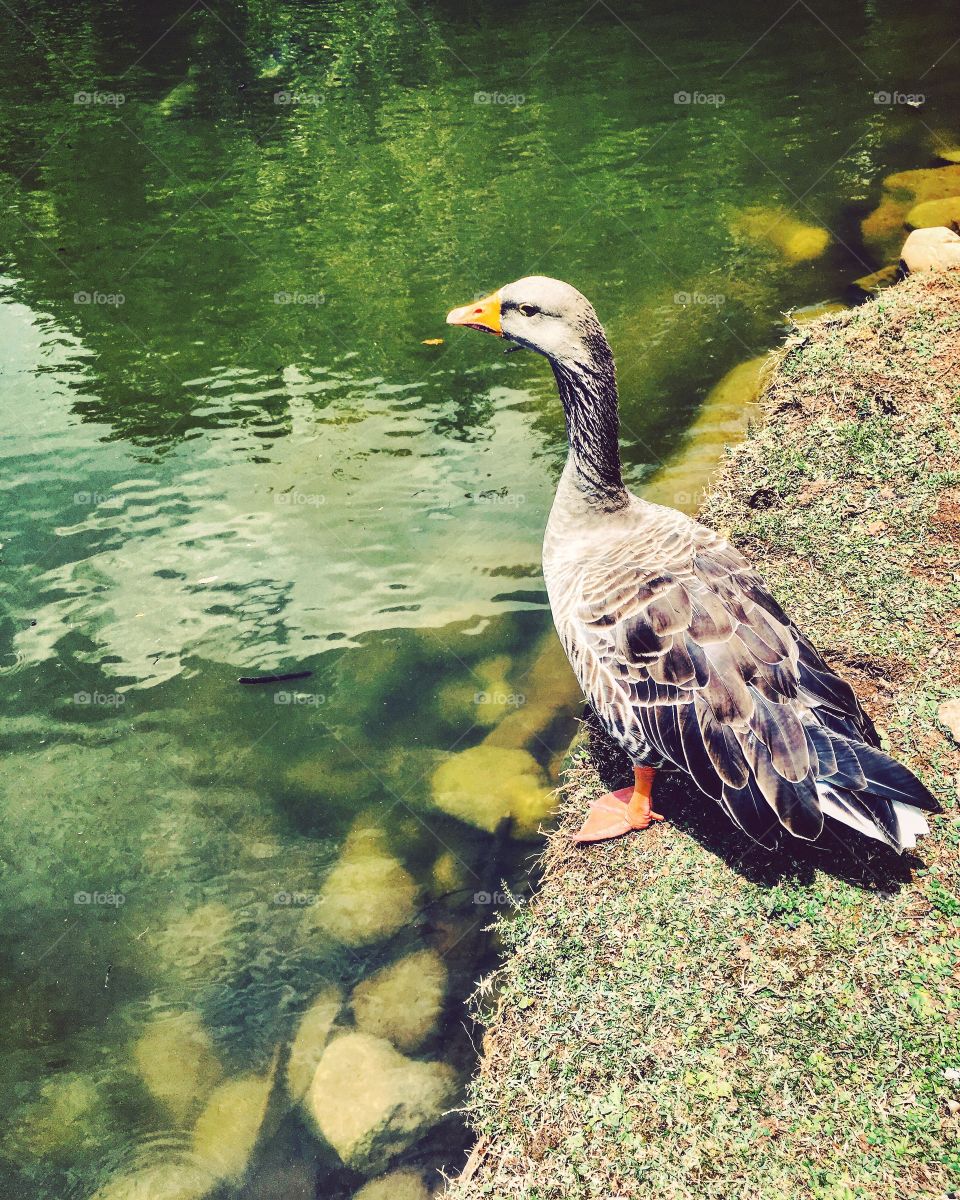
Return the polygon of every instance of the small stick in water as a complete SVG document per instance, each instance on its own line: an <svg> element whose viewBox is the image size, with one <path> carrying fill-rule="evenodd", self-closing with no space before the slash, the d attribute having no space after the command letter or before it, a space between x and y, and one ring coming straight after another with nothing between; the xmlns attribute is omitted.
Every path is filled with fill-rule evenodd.
<svg viewBox="0 0 960 1200"><path fill-rule="evenodd" d="M273 684L309 678L313 673L310 669L297 672L259 676L250 676L238 677L237 683L245 685Z"/></svg>

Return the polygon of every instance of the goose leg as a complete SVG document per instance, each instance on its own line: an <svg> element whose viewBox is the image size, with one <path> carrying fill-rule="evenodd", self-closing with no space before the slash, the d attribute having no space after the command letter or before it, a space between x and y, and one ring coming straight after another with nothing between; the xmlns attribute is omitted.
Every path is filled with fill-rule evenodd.
<svg viewBox="0 0 960 1200"><path fill-rule="evenodd" d="M592 804L586 819L572 840L577 844L585 844L614 838L635 830L645 829L654 821L664 820L661 815L652 811L651 792L656 769L648 767L634 767L635 781L634 787L605 794Z"/></svg>

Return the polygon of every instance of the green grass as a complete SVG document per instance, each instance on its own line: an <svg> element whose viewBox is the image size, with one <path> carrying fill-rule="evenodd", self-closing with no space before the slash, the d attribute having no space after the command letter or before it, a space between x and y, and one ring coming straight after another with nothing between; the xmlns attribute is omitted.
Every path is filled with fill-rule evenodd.
<svg viewBox="0 0 960 1200"><path fill-rule="evenodd" d="M769 1200L908 1200L943 1197L959 1185L960 1070L960 828L957 748L936 720L937 703L960 690L960 279L913 278L852 313L827 318L788 341L764 398L765 422L732 454L702 514L751 555L779 599L859 692L892 751L921 774L945 807L916 857L902 861L877 843L860 842L853 852L797 844L777 853L755 847L677 777L664 777L659 802L668 822L639 836L579 851L567 840L588 802L605 784L622 783L622 761L594 734L580 739L567 772L560 822L545 851L543 882L533 902L500 923L506 965L477 994L489 1030L467 1109L480 1139L472 1162L451 1196L538 1200L633 1197Z"/></svg>

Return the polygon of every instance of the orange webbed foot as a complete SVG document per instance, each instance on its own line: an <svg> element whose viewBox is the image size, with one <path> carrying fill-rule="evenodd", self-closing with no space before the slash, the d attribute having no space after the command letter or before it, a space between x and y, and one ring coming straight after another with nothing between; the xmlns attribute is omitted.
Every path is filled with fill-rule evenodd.
<svg viewBox="0 0 960 1200"><path fill-rule="evenodd" d="M650 798L655 769L639 766L635 770L635 784L633 788L627 788L603 795L591 805L586 819L573 838L574 844L586 844L615 838L630 832L646 829L655 821L661 821L665 818L652 810Z"/></svg>
<svg viewBox="0 0 960 1200"><path fill-rule="evenodd" d="M633 793L633 788L627 788L617 792L607 793L591 804L587 817L573 838L574 844L586 844L615 838L630 832L635 828L628 816L628 805Z"/></svg>

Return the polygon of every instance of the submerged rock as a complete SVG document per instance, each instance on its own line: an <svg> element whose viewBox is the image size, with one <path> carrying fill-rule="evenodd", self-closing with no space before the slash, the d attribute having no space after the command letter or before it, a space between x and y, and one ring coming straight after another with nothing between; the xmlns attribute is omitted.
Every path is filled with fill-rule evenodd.
<svg viewBox="0 0 960 1200"><path fill-rule="evenodd" d="M431 878L434 892L438 894L447 894L458 890L466 886L466 869L464 865L452 851L444 851L436 858L431 871Z"/></svg>
<svg viewBox="0 0 960 1200"><path fill-rule="evenodd" d="M142 1168L117 1177L98 1190L91 1200L201 1200L213 1190L217 1183L216 1177L207 1172L200 1166L187 1162L171 1162Z"/></svg>
<svg viewBox="0 0 960 1200"><path fill-rule="evenodd" d="M221 901L209 901L185 914L178 913L165 927L147 936L147 943L156 953L162 975L168 981L179 980L190 985L222 982L235 965L239 951L234 913Z"/></svg>
<svg viewBox="0 0 960 1200"><path fill-rule="evenodd" d="M960 195L960 164L901 172L889 176L884 180L879 206L861 222L861 230L865 243L876 256L885 262L895 261L903 238L908 214L923 202L941 200Z"/></svg>
<svg viewBox="0 0 960 1200"><path fill-rule="evenodd" d="M214 1049L212 1041L196 1011L186 1011L159 1016L150 1021L134 1047L133 1056L139 1073L149 1091L168 1111L176 1124L181 1125L191 1121L222 1077L222 1068Z"/></svg>
<svg viewBox="0 0 960 1200"><path fill-rule="evenodd" d="M734 216L730 224L731 231L753 241L765 244L776 250L788 261L794 263L819 258L826 250L830 242L830 232L824 228L803 223L790 214L787 210L777 207L753 206L742 211Z"/></svg>
<svg viewBox="0 0 960 1200"><path fill-rule="evenodd" d="M791 311L789 315L792 323L797 326L802 326L826 316L848 311L848 306L838 301L823 301L818 303L797 308Z"/></svg>
<svg viewBox="0 0 960 1200"><path fill-rule="evenodd" d="M13 1126L3 1139L2 1148L4 1156L18 1161L31 1162L59 1157L74 1158L88 1146L102 1142L108 1135L109 1107L102 1089L91 1077L82 1073L72 1072L52 1077L40 1086L38 1098L18 1111Z"/></svg>
<svg viewBox="0 0 960 1200"><path fill-rule="evenodd" d="M479 663L472 667L467 678L456 680L441 687L438 694L438 709L443 720L454 725L465 723L487 726L494 725L523 701L507 682L512 660L506 655L499 655Z"/></svg>
<svg viewBox="0 0 960 1200"><path fill-rule="evenodd" d="M245 1170L257 1141L266 1114L273 1083L273 1070L264 1075L248 1075L231 1080L221 1085L214 1091L194 1127L193 1146L197 1160L207 1171L221 1179L238 1180Z"/></svg>
<svg viewBox="0 0 960 1200"><path fill-rule="evenodd" d="M937 227L957 228L960 223L960 196L955 195L944 199L924 201L914 206L908 213L905 219L906 225L910 230Z"/></svg>
<svg viewBox="0 0 960 1200"><path fill-rule="evenodd" d="M889 287L900 280L900 270L898 264L893 264L855 280L852 286L865 296L870 296L885 287Z"/></svg>
<svg viewBox="0 0 960 1200"><path fill-rule="evenodd" d="M387 1039L400 1049L409 1052L418 1048L435 1027L442 1008L447 980L446 968L441 958L433 950L422 950L407 956L377 972L356 986L351 1001L357 1026L364 1032Z"/></svg>
<svg viewBox="0 0 960 1200"><path fill-rule="evenodd" d="M948 228L926 228L913 231L906 240L901 251L901 261L905 268L912 273L925 272L938 272L960 268L960 235Z"/></svg>
<svg viewBox="0 0 960 1200"><path fill-rule="evenodd" d="M300 1101L308 1089L325 1048L335 1021L342 1006L342 996L338 987L331 985L320 993L301 1018L291 1048L286 1071L287 1090L292 1099Z"/></svg>
<svg viewBox="0 0 960 1200"><path fill-rule="evenodd" d="M367 1183L354 1195L353 1200L429 1200L430 1192L425 1183L421 1172L411 1168L402 1168Z"/></svg>
<svg viewBox="0 0 960 1200"><path fill-rule="evenodd" d="M399 1053L388 1041L361 1032L341 1034L330 1043L324 1053L306 1097L306 1106L318 1129L348 1167L366 1173L381 1169L392 1157L405 1151L439 1121L457 1093L454 1071L445 1063L416 1061Z"/></svg>
<svg viewBox="0 0 960 1200"><path fill-rule="evenodd" d="M492 834L504 820L512 820L511 833L520 838L535 837L541 824L551 813L554 801L544 771L526 750L502 748L491 744L483 744L455 755L440 764L433 777L432 790L434 802L441 811Z"/></svg>
<svg viewBox="0 0 960 1200"><path fill-rule="evenodd" d="M338 861L325 880L316 905L306 910L303 920L306 933L319 929L346 945L358 946L372 943L391 936L415 917L418 888L412 876L390 852L382 832L372 827L356 827L348 836Z"/></svg>
<svg viewBox="0 0 960 1200"><path fill-rule="evenodd" d="M765 354L740 363L724 375L708 393L698 416L687 432L682 450L643 488L644 498L655 503L661 503L692 515L697 511L710 478L721 462L727 447L742 436L761 388L764 370L771 364L771 355Z"/></svg>

